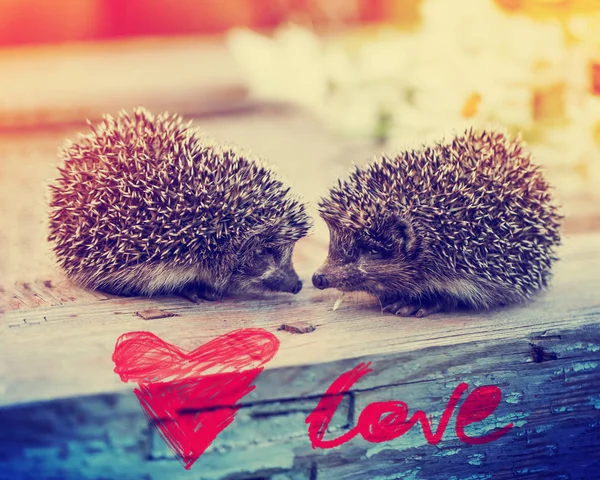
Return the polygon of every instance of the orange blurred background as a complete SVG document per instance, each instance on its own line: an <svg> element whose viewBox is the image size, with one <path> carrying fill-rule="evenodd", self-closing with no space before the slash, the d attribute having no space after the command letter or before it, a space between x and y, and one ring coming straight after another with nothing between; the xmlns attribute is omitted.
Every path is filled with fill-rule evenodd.
<svg viewBox="0 0 600 480"><path fill-rule="evenodd" d="M235 27L246 27L256 29L271 29L285 22L308 23L315 26L339 23L354 24L377 22L392 22L396 24L415 25L418 21L420 0L67 0L0 0L0 45L15 45L97 40L142 35L219 34ZM507 11L524 13L541 18L550 16L563 17L578 13L600 9L600 2L596 0L494 0Z"/></svg>
<svg viewBox="0 0 600 480"><path fill-rule="evenodd" d="M14 45L94 40L143 35L218 34L234 27L247 27L255 29L268 29L289 21L316 25L341 22L346 24L395 20L401 23L414 23L418 18L418 5L420 0L234 0L55 0L0 0L0 45Z"/></svg>

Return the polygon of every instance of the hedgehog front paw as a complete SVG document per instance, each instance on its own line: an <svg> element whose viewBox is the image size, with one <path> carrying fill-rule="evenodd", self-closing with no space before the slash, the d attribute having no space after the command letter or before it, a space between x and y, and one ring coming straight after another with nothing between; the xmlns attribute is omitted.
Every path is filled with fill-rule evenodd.
<svg viewBox="0 0 600 480"><path fill-rule="evenodd" d="M417 311L420 305L415 305L405 300L398 300L384 306L382 310L384 312L388 312L397 315L405 317L411 315Z"/></svg>
<svg viewBox="0 0 600 480"><path fill-rule="evenodd" d="M193 303L199 303L200 299L198 295L197 289L193 288L187 288L180 292L180 296L192 302Z"/></svg>
<svg viewBox="0 0 600 480"><path fill-rule="evenodd" d="M442 310L442 305L438 303L434 303L424 306L422 306L416 311L415 316L419 318L422 318L427 316L438 312Z"/></svg>
<svg viewBox="0 0 600 480"><path fill-rule="evenodd" d="M403 317L408 317L414 315L419 318L421 318L439 312L442 306L438 303L434 303L426 305L416 302L412 302L404 300L399 300L383 306L382 312L388 312Z"/></svg>
<svg viewBox="0 0 600 480"><path fill-rule="evenodd" d="M223 297L222 293L221 293L209 288L204 288L199 291L199 296L203 299L209 301L217 301L222 299Z"/></svg>
<svg viewBox="0 0 600 480"><path fill-rule="evenodd" d="M213 289L209 287L200 286L190 286L185 289L181 292L181 296L189 300L194 303L200 303L201 300L212 301L216 301L222 299L222 294Z"/></svg>

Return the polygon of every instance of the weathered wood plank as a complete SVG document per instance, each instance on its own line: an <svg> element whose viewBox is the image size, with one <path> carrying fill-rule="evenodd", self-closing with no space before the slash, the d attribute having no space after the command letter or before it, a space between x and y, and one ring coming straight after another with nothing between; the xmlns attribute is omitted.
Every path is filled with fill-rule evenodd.
<svg viewBox="0 0 600 480"><path fill-rule="evenodd" d="M293 388L294 383L303 383L312 395L283 402L246 400L237 420L222 433L194 467L195 478L209 479L228 478L417 478L421 479L472 478L594 478L600 465L600 330L597 316L592 324L573 330L559 330L558 334L501 342L492 340L426 348L420 350L336 361L303 369L312 373L298 380L298 368L292 367L266 370L256 381L257 390L271 389L273 382ZM147 422L132 393L117 393L0 408L0 419L5 427L0 438L1 451L11 458L1 469L35 478L38 473L63 478L97 478L100 474L110 478L164 478L183 478L184 471L148 427ZM313 394L322 392L334 377L357 364L359 360L372 361L373 372L356 383L338 410L326 438L334 438L355 425L366 405L375 401L402 400L408 404L411 413L420 408L431 414L437 427L446 401L460 382L469 383L469 391L480 385L497 385L503 392L502 402L495 413L486 420L467 429L468 435L479 436L512 422L513 430L497 441L484 445L467 445L459 441L453 431L454 418L439 445L428 445L417 426L399 439L374 445L357 437L340 448L325 452L311 449L304 420L319 401ZM531 344L535 342L554 354L553 360L537 361Z"/></svg>

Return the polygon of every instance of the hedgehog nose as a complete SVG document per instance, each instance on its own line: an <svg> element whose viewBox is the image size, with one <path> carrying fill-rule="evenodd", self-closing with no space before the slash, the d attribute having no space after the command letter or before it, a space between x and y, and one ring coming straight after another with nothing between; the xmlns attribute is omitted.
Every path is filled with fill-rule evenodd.
<svg viewBox="0 0 600 480"><path fill-rule="evenodd" d="M293 288L292 288L291 292L292 294L296 294L300 292L302 288L302 282L300 281L299 280Z"/></svg>
<svg viewBox="0 0 600 480"><path fill-rule="evenodd" d="M316 273L315 273L312 278L313 285L317 288L323 290L321 289L326 289L328 286L328 282L326 276L322 274Z"/></svg>

